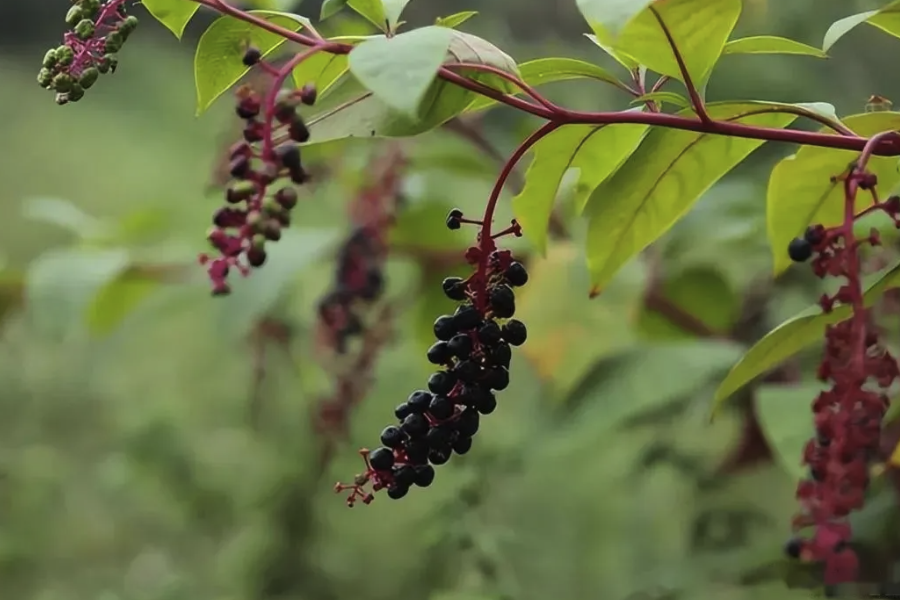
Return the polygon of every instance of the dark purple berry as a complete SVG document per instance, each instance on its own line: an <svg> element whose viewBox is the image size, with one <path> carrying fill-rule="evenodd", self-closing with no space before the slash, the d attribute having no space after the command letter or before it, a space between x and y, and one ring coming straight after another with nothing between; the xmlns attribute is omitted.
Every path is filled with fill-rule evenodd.
<svg viewBox="0 0 900 600"><path fill-rule="evenodd" d="M482 322L481 316L477 309L469 305L461 305L455 312L453 318L455 326L458 331L467 331L479 327Z"/></svg>
<svg viewBox="0 0 900 600"><path fill-rule="evenodd" d="M470 360L462 360L454 367L453 372L459 380L468 383L472 382L480 375L481 370L478 364Z"/></svg>
<svg viewBox="0 0 900 600"><path fill-rule="evenodd" d="M488 391L485 391L478 395L473 407L482 415L488 415L494 412L497 406L496 396Z"/></svg>
<svg viewBox="0 0 900 600"><path fill-rule="evenodd" d="M520 321L515 319L511 319L502 327L502 336L504 340L512 346L519 346L525 343L527 339L527 327Z"/></svg>
<svg viewBox="0 0 900 600"><path fill-rule="evenodd" d="M485 378L485 384L492 389L499 391L505 390L509 383L509 374L507 369L499 366L495 366L488 371Z"/></svg>
<svg viewBox="0 0 900 600"><path fill-rule="evenodd" d="M405 451L408 461L413 464L425 464L427 461L427 457L429 450L429 445L423 440L420 439L416 440L411 440L407 442Z"/></svg>
<svg viewBox="0 0 900 600"><path fill-rule="evenodd" d="M428 487L433 483L435 476L434 468L430 465L422 465L415 467L415 477L414 484L419 487Z"/></svg>
<svg viewBox="0 0 900 600"><path fill-rule="evenodd" d="M400 486L395 483L391 483L387 488L387 494L389 498L397 500L402 498L406 496L409 490L409 487Z"/></svg>
<svg viewBox="0 0 900 600"><path fill-rule="evenodd" d="M257 48L252 46L247 49L242 58L242 61L245 66L250 67L254 66L260 61L262 57L262 52Z"/></svg>
<svg viewBox="0 0 900 600"><path fill-rule="evenodd" d="M451 339L448 343L448 348L452 355L461 360L467 359L470 355L473 349L473 343L469 335L463 334L458 334Z"/></svg>
<svg viewBox="0 0 900 600"><path fill-rule="evenodd" d="M425 436L425 440L431 448L440 448L444 447L450 443L450 435L448 431L439 427L432 427Z"/></svg>
<svg viewBox="0 0 900 600"><path fill-rule="evenodd" d="M433 396L427 412L435 419L440 420L444 420L450 418L454 412L454 402L445 396Z"/></svg>
<svg viewBox="0 0 900 600"><path fill-rule="evenodd" d="M409 415L413 414L413 411L409 404L404 402L395 408L395 415L398 420L402 421Z"/></svg>
<svg viewBox="0 0 900 600"><path fill-rule="evenodd" d="M490 291L489 298L490 307L495 317L502 318L511 318L515 313L515 296L513 290L505 284L496 286Z"/></svg>
<svg viewBox="0 0 900 600"><path fill-rule="evenodd" d="M812 256L813 250L812 245L807 240L800 238L794 238L790 243L788 247L788 254L792 261L800 263L805 262Z"/></svg>
<svg viewBox="0 0 900 600"><path fill-rule="evenodd" d="M298 199L298 193L293 187L283 187L275 195L276 202L282 207L287 210L291 210L297 205Z"/></svg>
<svg viewBox="0 0 900 600"><path fill-rule="evenodd" d="M415 482L415 468L408 465L398 465L394 467L392 475L393 475L395 483L402 487L410 487Z"/></svg>
<svg viewBox="0 0 900 600"><path fill-rule="evenodd" d="M464 301L466 298L466 283L461 277L448 277L443 280L442 285L443 292L450 300L459 301Z"/></svg>
<svg viewBox="0 0 900 600"><path fill-rule="evenodd" d="M446 463L450 460L451 454L448 448L443 448L441 449L432 449L429 453L428 458L429 462L435 465L442 465Z"/></svg>
<svg viewBox="0 0 900 600"><path fill-rule="evenodd" d="M461 413L460 417L456 422L456 427L461 437L471 437L475 435L479 429L480 421L479 413L471 409L467 409Z"/></svg>
<svg viewBox="0 0 900 600"><path fill-rule="evenodd" d="M448 345L448 342L440 341L432 345L427 352L427 358L432 364L439 365L444 365L449 363L453 355Z"/></svg>
<svg viewBox="0 0 900 600"><path fill-rule="evenodd" d="M785 544L784 549L785 554L790 558L794 559L798 559L802 551L804 545L802 540L798 538L792 538Z"/></svg>
<svg viewBox="0 0 900 600"><path fill-rule="evenodd" d="M265 250L261 248L254 248L249 249L246 254L249 265L256 268L260 267L267 261L267 254Z"/></svg>
<svg viewBox="0 0 900 600"><path fill-rule="evenodd" d="M457 209L452 209L449 213L446 219L446 226L451 230L457 230L461 228L461 219L463 218L463 214L461 210Z"/></svg>
<svg viewBox="0 0 900 600"><path fill-rule="evenodd" d="M505 272L504 276L509 285L516 287L524 286L528 280L528 273L524 266L520 262L514 261Z"/></svg>
<svg viewBox="0 0 900 600"><path fill-rule="evenodd" d="M433 329L436 339L443 341L449 341L458 331L454 316L445 315L438 318L434 323Z"/></svg>
<svg viewBox="0 0 900 600"><path fill-rule="evenodd" d="M430 406L433 396L431 393L423 390L418 390L411 393L407 400L406 404L410 407L411 412L415 414L423 414Z"/></svg>
<svg viewBox="0 0 900 600"><path fill-rule="evenodd" d="M489 357L489 362L494 365L509 368L512 356L511 347L505 343L501 343L490 350Z"/></svg>
<svg viewBox="0 0 900 600"><path fill-rule="evenodd" d="M453 389L458 379L448 371L439 371L432 374L429 378L428 383L428 387L431 392L437 395L448 395Z"/></svg>
<svg viewBox="0 0 900 600"><path fill-rule="evenodd" d="M382 431L380 439L383 445L389 448L397 448L401 446L405 440L406 436L397 426L388 426Z"/></svg>
<svg viewBox="0 0 900 600"><path fill-rule="evenodd" d="M485 346L492 347L501 342L502 338L501 329L499 325L494 321L489 320L478 330L477 337L481 344Z"/></svg>
<svg viewBox="0 0 900 600"><path fill-rule="evenodd" d="M295 142L302 143L308 142L311 136L309 131L302 118L298 115L294 115L289 125L288 132L289 137Z"/></svg>
<svg viewBox="0 0 900 600"><path fill-rule="evenodd" d="M472 437L461 437L453 444L452 448L454 452L460 455L464 455L471 449L473 440L472 441Z"/></svg>
<svg viewBox="0 0 900 600"><path fill-rule="evenodd" d="M373 469L377 471L388 471L394 466L394 456L392 451L385 447L380 447L369 453L369 462Z"/></svg>
<svg viewBox="0 0 900 600"><path fill-rule="evenodd" d="M427 420L421 414L411 414L404 419L401 428L405 433L411 437L417 437L425 434L428 430L429 426Z"/></svg>

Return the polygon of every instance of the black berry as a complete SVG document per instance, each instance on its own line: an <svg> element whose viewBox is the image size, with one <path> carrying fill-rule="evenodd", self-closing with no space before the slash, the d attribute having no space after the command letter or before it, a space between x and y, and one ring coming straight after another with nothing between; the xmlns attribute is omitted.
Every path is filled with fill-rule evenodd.
<svg viewBox="0 0 900 600"><path fill-rule="evenodd" d="M800 238L794 238L790 243L788 247L788 254L792 261L800 263L808 260L812 255L813 249L811 244L807 240Z"/></svg>
<svg viewBox="0 0 900 600"><path fill-rule="evenodd" d="M477 363L470 360L463 360L456 365L453 370L454 373L460 381L469 383L475 380L479 375L481 371Z"/></svg>
<svg viewBox="0 0 900 600"><path fill-rule="evenodd" d="M414 484L415 480L415 468L408 465L399 465L394 467L393 472L394 482L401 487L408 487Z"/></svg>
<svg viewBox="0 0 900 600"><path fill-rule="evenodd" d="M406 437L404 433L397 426L388 426L382 431L380 439L383 445L389 448L397 448L402 445Z"/></svg>
<svg viewBox="0 0 900 600"><path fill-rule="evenodd" d="M446 315L438 318L434 323L433 329L436 339L443 341L448 341L458 332L455 319L453 316Z"/></svg>
<svg viewBox="0 0 900 600"><path fill-rule="evenodd" d="M412 437L417 437L425 434L428 430L429 426L427 420L422 415L416 414L412 414L405 418L401 426L402 430L408 435Z"/></svg>
<svg viewBox="0 0 900 600"><path fill-rule="evenodd" d="M479 413L470 409L468 409L461 413L460 417L456 423L457 429L461 437L471 437L475 435L479 429L480 419Z"/></svg>
<svg viewBox="0 0 900 600"><path fill-rule="evenodd" d="M512 353L509 345L505 343L500 343L489 352L489 359L492 364L508 368L511 362Z"/></svg>
<svg viewBox="0 0 900 600"><path fill-rule="evenodd" d="M261 267L267 260L267 252L261 248L250 248L246 254L249 265L256 268Z"/></svg>
<svg viewBox="0 0 900 600"><path fill-rule="evenodd" d="M432 345L427 352L427 358L432 364L439 365L447 364L451 360L453 353L449 347L448 342L440 341Z"/></svg>
<svg viewBox="0 0 900 600"><path fill-rule="evenodd" d="M473 440L472 441L472 437L461 437L454 443L452 448L454 452L460 455L464 455L471 449Z"/></svg>
<svg viewBox="0 0 900 600"><path fill-rule="evenodd" d="M455 385L457 378L449 372L443 371L439 371L432 374L428 380L428 387L431 392L437 395L446 395L450 393Z"/></svg>
<svg viewBox="0 0 900 600"><path fill-rule="evenodd" d="M407 404L410 408L411 412L417 414L423 414L428 409L433 398L432 394L423 390L417 390L410 395L407 400Z"/></svg>
<svg viewBox="0 0 900 600"><path fill-rule="evenodd" d="M452 209L449 213L446 219L446 225L448 229L455 230L460 229L461 225L461 219L463 218L463 214L461 210L457 209Z"/></svg>
<svg viewBox="0 0 900 600"><path fill-rule="evenodd" d="M481 415L488 415L494 412L497 406L497 401L495 395L487 391L484 391L484 393L480 394L476 397L476 401L473 406Z"/></svg>
<svg viewBox="0 0 900 600"><path fill-rule="evenodd" d="M804 239L812 245L815 246L819 244L824 238L825 233L824 228L820 225L812 225L807 228L804 234Z"/></svg>
<svg viewBox="0 0 900 600"><path fill-rule="evenodd" d="M463 305L456 310L453 317L454 323L458 331L465 331L473 329L477 327L481 324L482 320L480 313L473 306Z"/></svg>
<svg viewBox="0 0 900 600"><path fill-rule="evenodd" d="M410 488L391 483L387 488L387 494L389 498L397 500L402 498L406 496Z"/></svg>
<svg viewBox="0 0 900 600"><path fill-rule="evenodd" d="M458 301L462 301L466 299L466 285L464 279L457 277L448 277L443 280L442 287L444 294L451 300Z"/></svg>
<svg viewBox="0 0 900 600"><path fill-rule="evenodd" d="M257 48L252 46L248 48L243 56L242 61L245 66L250 67L255 65L261 60L262 56L261 51Z"/></svg>
<svg viewBox="0 0 900 600"><path fill-rule="evenodd" d="M431 401L428 411L429 413L434 419L441 420L447 419L453 415L454 409L454 403L449 398L442 396L434 396Z"/></svg>
<svg viewBox="0 0 900 600"><path fill-rule="evenodd" d="M431 485L435 477L435 469L430 465L423 465L415 467L415 478L414 482L417 487L427 487Z"/></svg>
<svg viewBox="0 0 900 600"><path fill-rule="evenodd" d="M490 369L487 373L485 379L485 384L492 389L500 391L505 389L509 384L509 374L507 369L503 367L498 366Z"/></svg>
<svg viewBox="0 0 900 600"><path fill-rule="evenodd" d="M450 443L450 434L446 430L439 427L432 427L425 436L425 440L431 448L435 448L439 449L446 446Z"/></svg>
<svg viewBox="0 0 900 600"><path fill-rule="evenodd" d="M515 312L515 296L513 291L508 285L498 285L491 290L489 298L490 306L494 316L501 318L509 318L513 316Z"/></svg>
<svg viewBox="0 0 900 600"><path fill-rule="evenodd" d="M528 280L528 274L526 268L520 263L514 260L505 272L504 276L509 285L516 287L524 286Z"/></svg>
<svg viewBox="0 0 900 600"><path fill-rule="evenodd" d="M473 349L473 343L470 337L465 334L458 334L451 339L448 343L448 349L452 354L452 355L461 360L467 359L470 355Z"/></svg>
<svg viewBox="0 0 900 600"><path fill-rule="evenodd" d="M511 319L502 327L502 338L512 346L519 346L526 342L527 336L527 327L520 321L515 319Z"/></svg>
<svg viewBox="0 0 900 600"><path fill-rule="evenodd" d="M449 461L451 454L447 449L433 449L429 452L428 459L433 465L441 465L446 463Z"/></svg>
<svg viewBox="0 0 900 600"><path fill-rule="evenodd" d="M369 453L369 462L373 469L380 471L388 471L394 466L394 456L391 450L385 447L380 447Z"/></svg>
<svg viewBox="0 0 900 600"><path fill-rule="evenodd" d="M477 336L482 345L492 347L499 343L502 339L501 330L495 321L487 321L478 331Z"/></svg>
<svg viewBox="0 0 900 600"><path fill-rule="evenodd" d="M793 538L785 544L784 549L785 554L790 558L795 559L799 558L803 548L803 541L798 538Z"/></svg>
<svg viewBox="0 0 900 600"><path fill-rule="evenodd" d="M415 464L426 464L429 450L428 444L423 440L413 440L406 443L406 455L409 462Z"/></svg>

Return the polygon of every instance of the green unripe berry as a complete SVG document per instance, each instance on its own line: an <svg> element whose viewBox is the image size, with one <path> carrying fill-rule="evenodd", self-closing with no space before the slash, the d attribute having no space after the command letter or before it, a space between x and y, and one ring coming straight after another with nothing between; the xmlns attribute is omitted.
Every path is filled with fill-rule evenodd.
<svg viewBox="0 0 900 600"><path fill-rule="evenodd" d="M69 46L63 45L57 48L55 52L57 59L58 65L65 67L71 65L74 60L74 51Z"/></svg>
<svg viewBox="0 0 900 600"><path fill-rule="evenodd" d="M79 83L84 89L88 89L94 85L99 77L100 73L96 67L89 67L83 71L79 79Z"/></svg>
<svg viewBox="0 0 900 600"><path fill-rule="evenodd" d="M96 29L94 23L89 19L83 19L76 25L74 30L79 39L83 41L87 40L93 37Z"/></svg>
<svg viewBox="0 0 900 600"><path fill-rule="evenodd" d="M98 14L100 10L101 4L100 0L80 0L79 4L81 7L83 14L85 18L95 18Z"/></svg>
<svg viewBox="0 0 900 600"><path fill-rule="evenodd" d="M43 60L42 66L47 69L52 69L57 63L57 54L55 48L47 51Z"/></svg>
<svg viewBox="0 0 900 600"><path fill-rule="evenodd" d="M266 236L261 234L257 234L253 236L251 243L252 247L258 249L262 250L265 246L267 241Z"/></svg>
<svg viewBox="0 0 900 600"><path fill-rule="evenodd" d="M112 31L104 39L104 51L108 54L116 53L121 49L123 41L122 35L116 31Z"/></svg>
<svg viewBox="0 0 900 600"><path fill-rule="evenodd" d="M123 40L128 38L134 31L137 27L139 23L137 17L133 16L129 16L120 24L118 28L118 32L123 36Z"/></svg>
<svg viewBox="0 0 900 600"><path fill-rule="evenodd" d="M58 73L52 80L51 85L58 93L68 93L72 88L75 82L73 78L68 73Z"/></svg>
<svg viewBox="0 0 900 600"><path fill-rule="evenodd" d="M46 68L42 68L37 76L37 80L40 86L44 88L48 88L52 85L53 79L53 74L50 70Z"/></svg>
<svg viewBox="0 0 900 600"><path fill-rule="evenodd" d="M78 5L73 5L69 10L66 15L65 19L67 24L71 27L75 27L85 16L82 7Z"/></svg>
<svg viewBox="0 0 900 600"><path fill-rule="evenodd" d="M266 198L263 203L263 211L267 214L271 216L277 215L283 211L282 206L273 198Z"/></svg>
<svg viewBox="0 0 900 600"><path fill-rule="evenodd" d="M101 74L106 74L112 72L114 73L118 64L118 58L112 55L104 55L97 64L97 67Z"/></svg>
<svg viewBox="0 0 900 600"><path fill-rule="evenodd" d="M68 99L72 102L76 102L83 98L85 91L83 87L78 83L76 82L72 84L72 89L68 93Z"/></svg>

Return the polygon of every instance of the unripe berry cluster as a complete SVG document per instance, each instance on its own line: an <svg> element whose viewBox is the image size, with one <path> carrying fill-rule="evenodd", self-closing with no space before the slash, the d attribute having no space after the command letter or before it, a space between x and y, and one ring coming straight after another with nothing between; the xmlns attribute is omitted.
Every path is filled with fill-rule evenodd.
<svg viewBox="0 0 900 600"><path fill-rule="evenodd" d="M207 236L210 243L220 254L215 259L201 254L201 264L206 264L214 295L227 295L232 290L227 281L230 270L235 267L244 276L253 268L261 267L267 260L266 245L281 239L283 229L291 225L291 212L298 203L298 193L295 187L308 181L308 175L302 164L300 144L309 140L309 132L297 109L301 104L312 105L316 98L315 87L308 85L300 90L273 89L263 98L246 85L237 90L236 114L244 121L243 140L233 145L229 152L229 171L232 181L225 193L226 206L219 209L213 217L213 226ZM260 50L250 47L242 58L248 67L260 63ZM270 193L277 183L278 190Z"/></svg>
<svg viewBox="0 0 900 600"><path fill-rule="evenodd" d="M454 454L463 455L470 450L482 416L492 414L498 405L495 393L508 388L511 347L523 344L527 338L527 327L514 317L516 309L514 289L528 283L527 268L513 259L510 252L495 249L492 239L485 247L468 249L467 256L479 265L479 270L467 279L451 277L442 281L444 295L460 303L454 313L437 317L432 330L437 340L427 351L428 361L441 368L430 376L425 389L415 391L395 409L396 424L384 429L380 438L382 446L372 450L361 450L367 468L350 484L336 484L337 492L349 490L348 505L352 506L358 501L368 504L375 498L373 493L385 488L390 499L404 498L412 486L427 487L434 481L435 467L447 463ZM453 210L448 217L447 226L455 230L463 223L482 224L464 219L460 210ZM480 260L485 249L490 249L484 261ZM364 489L371 483L371 492Z"/></svg>
<svg viewBox="0 0 900 600"><path fill-rule="evenodd" d="M138 18L126 15L125 0L76 0L66 15L66 22L72 29L64 34L64 44L46 52L37 80L41 87L56 92L56 103L62 105L82 99L86 90L93 86L101 74L114 73L118 64L117 53L138 25Z"/></svg>
<svg viewBox="0 0 900 600"><path fill-rule="evenodd" d="M855 220L866 213L884 211L900 228L900 198L894 196L880 203L875 190L877 180L873 174L858 171L854 165L849 173L833 179L844 183L846 220L836 227L810 226L802 237L789 243L788 254L796 262L811 261L816 277L841 277L846 280L833 295L823 295L818 302L825 313L831 313L838 304L852 307L853 313L849 319L826 327L824 355L817 374L820 381L831 384L831 388L820 393L812 403L816 435L806 445L802 459L809 468L809 476L798 484L797 495L802 510L794 519L795 532L811 526L815 531L810 538L793 537L784 550L791 557L824 565L825 585L831 586L854 581L859 569L858 559L851 545L852 532L847 516L864 506L871 464L878 456L882 420L889 406L886 391L900 374L896 361L880 344L864 305L861 281L861 261L858 250L864 244L879 246L878 232L874 229L866 239L856 239L853 232ZM858 215L854 215L858 190L869 191L874 203Z"/></svg>

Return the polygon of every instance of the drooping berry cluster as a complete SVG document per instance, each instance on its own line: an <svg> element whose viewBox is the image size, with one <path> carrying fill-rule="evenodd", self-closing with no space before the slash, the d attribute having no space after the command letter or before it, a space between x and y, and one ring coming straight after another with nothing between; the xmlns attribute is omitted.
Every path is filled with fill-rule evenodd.
<svg viewBox="0 0 900 600"><path fill-rule="evenodd" d="M432 484L435 474L434 467L448 462L454 453L461 455L469 451L480 426L481 416L493 413L497 406L496 392L507 389L512 346L519 346L527 340L527 328L521 321L513 318L516 308L514 289L528 283L527 269L513 258L509 251L496 249L493 240L498 236L521 232L515 223L512 228L467 251L468 261L480 267L469 279L447 277L442 284L444 295L460 303L454 313L438 317L433 326L436 341L427 352L428 361L442 368L429 377L426 390L416 390L395 409L397 424L388 426L381 434L381 448L361 451L366 465L365 471L356 477L353 484L336 484L337 492L349 490L348 505L352 506L358 501L368 504L375 498L373 493L385 488L390 499L403 498L413 486L426 487ZM481 224L464 218L461 211L454 209L447 218L449 229L458 229L462 223ZM371 492L364 487L371 483Z"/></svg>
<svg viewBox="0 0 900 600"><path fill-rule="evenodd" d="M819 303L825 313L831 313L837 305L851 306L853 316L826 328L824 355L816 376L832 386L817 396L812 405L816 435L806 445L802 459L809 468L809 476L798 484L797 495L802 510L794 519L794 531L814 527L812 537L792 539L785 548L790 557L824 565L825 585L832 586L855 581L859 569L858 558L851 545L853 532L847 518L850 513L863 507L872 462L878 456L882 420L890 404L886 390L900 374L895 360L879 343L877 332L872 326L863 301L859 248L864 244L880 245L877 229L864 239L855 239L854 222L862 215L877 211L885 212L900 229L900 198L894 196L880 203L875 190L876 177L853 166L848 173L833 179L844 183L846 220L840 225L832 228L815 225L808 228L803 238L793 239L788 248L789 255L796 263L812 259L813 272L819 277L841 277L846 279L835 294L822 296ZM854 214L858 189L871 192L873 204L859 214Z"/></svg>
<svg viewBox="0 0 900 600"><path fill-rule="evenodd" d="M82 99L86 90L93 86L101 74L114 73L118 62L116 55L138 24L138 18L126 14L125 0L76 0L66 15L66 22L72 29L64 34L64 44L46 52L37 80L41 87L56 91L56 103L62 105Z"/></svg>
<svg viewBox="0 0 900 600"><path fill-rule="evenodd" d="M225 192L226 205L215 212L208 240L220 256L213 258L205 254L200 256L200 263L206 265L214 295L227 295L232 290L227 281L230 270L235 267L243 275L249 274L250 269L261 267L267 259L266 244L280 240L283 229L291 225L291 212L298 202L297 186L308 181L308 175L302 164L300 145L309 140L310 134L298 110L300 104L313 105L316 99L315 87L308 85L299 90L281 89L275 85L264 98L246 85L236 91L237 101L236 114L245 121L243 140L233 145L229 152L229 171L232 182ZM250 47L242 58L247 66L262 65L260 50ZM270 192L275 184L280 184L277 190Z"/></svg>

